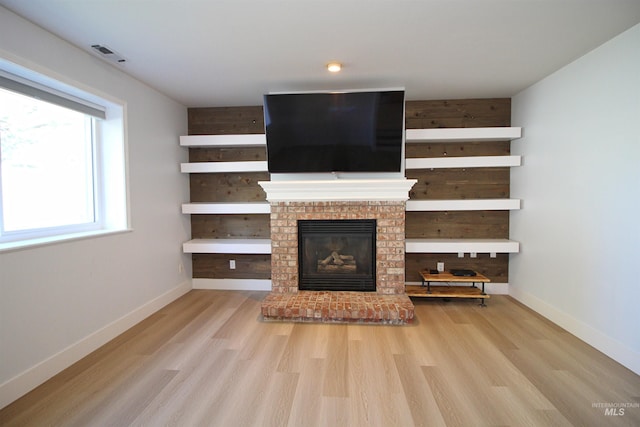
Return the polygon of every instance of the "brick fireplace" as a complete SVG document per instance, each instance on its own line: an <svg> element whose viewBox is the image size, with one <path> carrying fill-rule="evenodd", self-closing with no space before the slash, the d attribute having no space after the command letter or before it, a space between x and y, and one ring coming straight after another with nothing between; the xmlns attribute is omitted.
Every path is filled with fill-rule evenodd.
<svg viewBox="0 0 640 427"><path fill-rule="evenodd" d="M271 206L271 269L272 291L263 302L262 313L265 319L279 319L335 321L368 321L398 323L410 322L413 317L413 305L405 293L405 206L409 190L415 181L404 179L385 180L274 181L261 182ZM303 291L299 289L298 220L375 220L375 292L313 291Z"/></svg>

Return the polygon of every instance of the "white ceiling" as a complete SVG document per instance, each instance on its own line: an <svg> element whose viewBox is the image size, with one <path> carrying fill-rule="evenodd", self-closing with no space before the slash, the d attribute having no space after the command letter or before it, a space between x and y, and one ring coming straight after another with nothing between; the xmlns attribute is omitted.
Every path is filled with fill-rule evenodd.
<svg viewBox="0 0 640 427"><path fill-rule="evenodd" d="M262 95L270 91L284 91L405 87L408 99L436 99L510 97L627 29L640 22L640 0L240 0L0 0L0 4L87 51L93 43L106 45L128 60L119 68L189 107L262 105ZM343 62L344 68L339 75L330 75L324 66L331 61Z"/></svg>

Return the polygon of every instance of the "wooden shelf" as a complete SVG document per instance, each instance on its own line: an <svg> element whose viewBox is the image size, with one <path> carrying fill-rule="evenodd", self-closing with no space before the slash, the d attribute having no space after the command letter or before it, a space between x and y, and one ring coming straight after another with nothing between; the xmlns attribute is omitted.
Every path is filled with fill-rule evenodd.
<svg viewBox="0 0 640 427"><path fill-rule="evenodd" d="M271 239L194 239L187 242L183 243L183 253L207 253L230 254L271 254Z"/></svg>
<svg viewBox="0 0 640 427"><path fill-rule="evenodd" d="M443 286L431 285L430 288L431 293L427 293L427 286L413 285L405 285L405 291L407 296L425 298L472 298L487 299L491 296L487 294L483 294L480 288L474 287L468 285L450 286Z"/></svg>
<svg viewBox="0 0 640 427"><path fill-rule="evenodd" d="M519 242L506 239L406 239L406 253L519 253Z"/></svg>
<svg viewBox="0 0 640 427"><path fill-rule="evenodd" d="M429 169L452 168L468 168L491 167L512 167L521 165L521 156L472 156L470 157L447 157L425 158L409 158L405 159L405 169Z"/></svg>
<svg viewBox="0 0 640 427"><path fill-rule="evenodd" d="M406 143L435 142L460 142L483 141L491 142L492 141L509 141L520 138L523 130L519 127L488 127L484 128L447 128L425 129L406 129Z"/></svg>
<svg viewBox="0 0 640 427"><path fill-rule="evenodd" d="M247 172L268 172L267 161L244 161L242 162L205 162L181 163L181 173L224 173Z"/></svg>
<svg viewBox="0 0 640 427"><path fill-rule="evenodd" d="M465 200L408 200L406 203L406 211L462 211L485 210L519 210L521 206L521 199L467 199Z"/></svg>
<svg viewBox="0 0 640 427"><path fill-rule="evenodd" d="M199 203L188 203L182 204L182 213L185 214L270 214L270 204L266 202L245 203L241 202L213 203L207 203L201 202Z"/></svg>
<svg viewBox="0 0 640 427"><path fill-rule="evenodd" d="M266 139L265 134L232 134L230 135L198 135L180 136L180 145L186 147L217 147L221 148L240 147L257 147L262 146L266 147Z"/></svg>

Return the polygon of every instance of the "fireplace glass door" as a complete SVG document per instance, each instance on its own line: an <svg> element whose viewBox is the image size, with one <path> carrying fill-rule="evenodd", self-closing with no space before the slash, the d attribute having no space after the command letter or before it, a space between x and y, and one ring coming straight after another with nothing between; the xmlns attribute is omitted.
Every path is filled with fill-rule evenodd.
<svg viewBox="0 0 640 427"><path fill-rule="evenodd" d="M298 225L298 232L299 290L372 291L376 291L375 274L375 258L376 220L299 220Z"/></svg>

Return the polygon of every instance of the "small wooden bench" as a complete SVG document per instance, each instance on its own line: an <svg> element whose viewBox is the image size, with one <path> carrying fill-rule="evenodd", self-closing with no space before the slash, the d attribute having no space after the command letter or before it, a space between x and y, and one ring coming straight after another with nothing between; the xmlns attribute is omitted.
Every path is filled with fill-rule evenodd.
<svg viewBox="0 0 640 427"><path fill-rule="evenodd" d="M411 297L442 298L478 298L482 307L486 306L485 302L490 296L485 293L484 284L490 282L489 278L477 272L475 276L457 276L447 271L433 274L428 270L424 270L419 272L422 278L422 285L407 285L405 289L407 295ZM470 286L432 285L432 283L469 283ZM481 288L477 288L476 284L481 284Z"/></svg>

